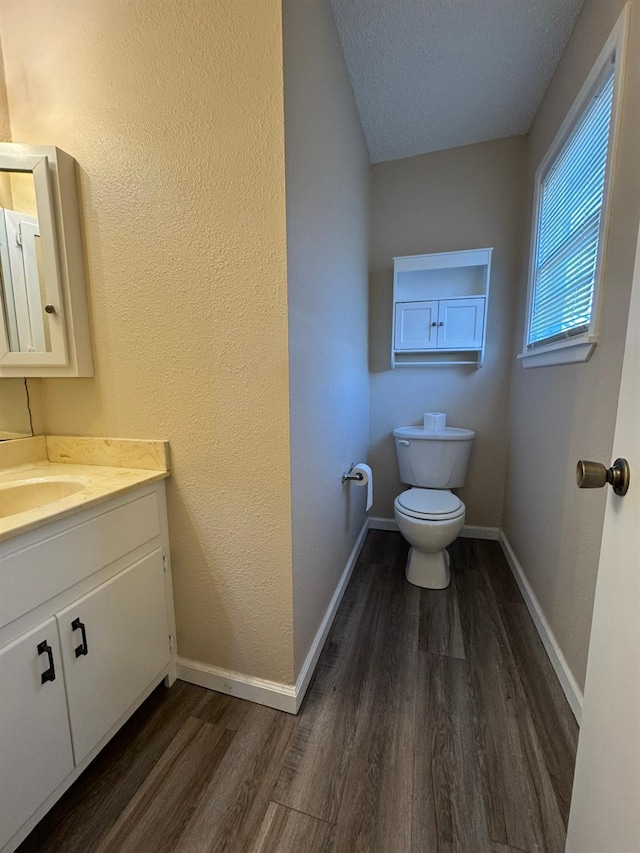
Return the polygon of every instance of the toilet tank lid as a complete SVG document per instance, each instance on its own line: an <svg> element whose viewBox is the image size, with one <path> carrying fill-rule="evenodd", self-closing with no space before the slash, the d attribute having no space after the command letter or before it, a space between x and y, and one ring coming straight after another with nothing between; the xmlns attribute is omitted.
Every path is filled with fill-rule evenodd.
<svg viewBox="0 0 640 853"><path fill-rule="evenodd" d="M451 441L469 440L475 438L475 431L463 428L447 427L441 430L426 430L421 427L409 426L393 429L393 437L405 439L438 440Z"/></svg>

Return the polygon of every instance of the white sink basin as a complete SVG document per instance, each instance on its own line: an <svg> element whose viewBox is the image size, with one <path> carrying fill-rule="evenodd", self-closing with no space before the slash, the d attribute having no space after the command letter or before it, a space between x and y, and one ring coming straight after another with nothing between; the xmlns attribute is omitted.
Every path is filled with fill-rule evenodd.
<svg viewBox="0 0 640 853"><path fill-rule="evenodd" d="M37 478L14 481L0 485L0 519L62 500L84 489L90 482L89 478L77 477L59 477Z"/></svg>

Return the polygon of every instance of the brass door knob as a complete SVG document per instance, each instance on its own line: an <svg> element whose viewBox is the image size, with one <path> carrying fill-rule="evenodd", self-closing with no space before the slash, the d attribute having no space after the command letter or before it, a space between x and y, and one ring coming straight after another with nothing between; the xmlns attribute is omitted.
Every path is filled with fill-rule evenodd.
<svg viewBox="0 0 640 853"><path fill-rule="evenodd" d="M628 492L630 480L630 468L626 459L617 458L611 468L606 468L603 464L586 460L581 460L577 463L576 474L577 483L579 488L601 488L610 483L616 495L623 496Z"/></svg>

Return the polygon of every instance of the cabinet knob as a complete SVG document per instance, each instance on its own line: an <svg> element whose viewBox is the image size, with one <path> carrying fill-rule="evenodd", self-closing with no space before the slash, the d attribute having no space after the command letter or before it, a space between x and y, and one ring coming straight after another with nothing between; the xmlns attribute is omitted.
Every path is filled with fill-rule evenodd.
<svg viewBox="0 0 640 853"><path fill-rule="evenodd" d="M439 325L441 327L445 326L444 325L444 322L439 322L438 326Z"/></svg>
<svg viewBox="0 0 640 853"><path fill-rule="evenodd" d="M437 325L437 324L435 321L431 323L432 327L436 327Z"/></svg>
<svg viewBox="0 0 640 853"><path fill-rule="evenodd" d="M51 304L46 304L48 305L45 305L44 309L47 314L55 314L56 312L55 306Z"/></svg>

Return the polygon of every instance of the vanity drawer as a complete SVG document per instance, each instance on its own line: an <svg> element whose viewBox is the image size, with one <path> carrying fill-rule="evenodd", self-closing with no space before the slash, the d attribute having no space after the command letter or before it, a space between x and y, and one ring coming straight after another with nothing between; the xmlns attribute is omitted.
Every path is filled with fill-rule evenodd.
<svg viewBox="0 0 640 853"><path fill-rule="evenodd" d="M156 537L160 534L159 512L156 491L120 503L111 509L101 505L74 518L65 521L63 527L47 534L28 533L8 543L13 549L0 552L0 628Z"/></svg>

